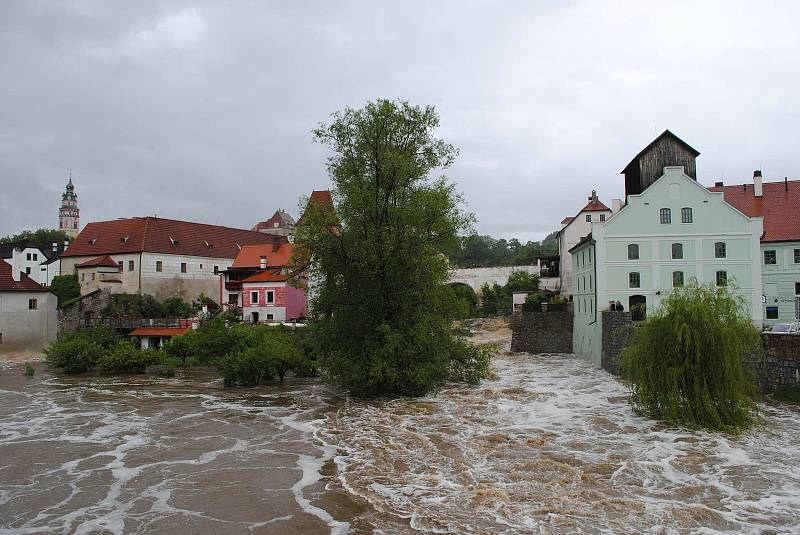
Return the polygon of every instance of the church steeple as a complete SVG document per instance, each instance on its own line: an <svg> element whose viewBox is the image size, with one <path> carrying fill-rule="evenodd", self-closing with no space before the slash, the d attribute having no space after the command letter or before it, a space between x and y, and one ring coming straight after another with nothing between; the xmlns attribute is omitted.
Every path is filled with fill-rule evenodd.
<svg viewBox="0 0 800 535"><path fill-rule="evenodd" d="M62 196L62 202L59 211L59 230L63 231L73 239L79 233L79 216L78 199L75 193L70 171L69 181Z"/></svg>

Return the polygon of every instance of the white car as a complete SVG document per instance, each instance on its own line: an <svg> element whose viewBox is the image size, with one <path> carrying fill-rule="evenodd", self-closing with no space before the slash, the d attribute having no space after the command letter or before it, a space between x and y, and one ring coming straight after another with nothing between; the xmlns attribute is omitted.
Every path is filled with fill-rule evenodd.
<svg viewBox="0 0 800 535"><path fill-rule="evenodd" d="M786 323L778 324L773 325L769 332L775 334L800 334L800 322L794 322L790 323Z"/></svg>

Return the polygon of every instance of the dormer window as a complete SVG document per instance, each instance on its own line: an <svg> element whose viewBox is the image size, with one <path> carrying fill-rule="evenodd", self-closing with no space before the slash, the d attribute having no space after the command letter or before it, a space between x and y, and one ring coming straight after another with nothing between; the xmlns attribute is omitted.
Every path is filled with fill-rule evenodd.
<svg viewBox="0 0 800 535"><path fill-rule="evenodd" d="M204 243L208 249L212 248L212 246L208 241L204 240Z"/></svg>
<svg viewBox="0 0 800 535"><path fill-rule="evenodd" d="M89 245L95 245L97 238L94 238L90 240L88 242Z"/></svg>
<svg viewBox="0 0 800 535"><path fill-rule="evenodd" d="M130 238L130 236L125 236L120 239L120 242L124 244L128 242Z"/></svg>
<svg viewBox="0 0 800 535"><path fill-rule="evenodd" d="M175 246L176 246L179 244L178 240L174 239L172 236L168 236L172 245Z"/></svg>

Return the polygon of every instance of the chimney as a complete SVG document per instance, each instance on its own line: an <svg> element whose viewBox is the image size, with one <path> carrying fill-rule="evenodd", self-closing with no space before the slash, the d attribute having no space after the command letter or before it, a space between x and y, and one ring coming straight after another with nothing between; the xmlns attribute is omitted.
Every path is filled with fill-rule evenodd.
<svg viewBox="0 0 800 535"><path fill-rule="evenodd" d="M763 191L762 174L760 170L755 170L753 175L754 185L754 193L755 197L763 197Z"/></svg>
<svg viewBox="0 0 800 535"><path fill-rule="evenodd" d="M622 200L620 199L612 199L612 213L616 213L621 209L622 205Z"/></svg>
<svg viewBox="0 0 800 535"><path fill-rule="evenodd" d="M717 181L714 186L717 187L723 187L724 185L725 184L721 181Z"/></svg>
<svg viewBox="0 0 800 535"><path fill-rule="evenodd" d="M15 282L20 282L22 272L18 270L16 265L12 265L12 280Z"/></svg>
<svg viewBox="0 0 800 535"><path fill-rule="evenodd" d="M69 245L69 241L67 240L65 240L64 243L63 251L66 251Z"/></svg>
<svg viewBox="0 0 800 535"><path fill-rule="evenodd" d="M788 192L788 177L785 177L785 191Z"/></svg>
<svg viewBox="0 0 800 535"><path fill-rule="evenodd" d="M594 207L595 206L598 204L598 198L596 192L596 190L592 190L592 194L591 195L588 199Z"/></svg>
<svg viewBox="0 0 800 535"><path fill-rule="evenodd" d="M260 257L260 269L264 270L267 266L267 257L263 255L261 256Z"/></svg>

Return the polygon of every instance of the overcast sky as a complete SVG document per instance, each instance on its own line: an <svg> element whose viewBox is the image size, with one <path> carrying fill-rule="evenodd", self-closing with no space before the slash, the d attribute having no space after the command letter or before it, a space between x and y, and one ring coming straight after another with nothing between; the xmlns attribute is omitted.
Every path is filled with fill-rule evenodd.
<svg viewBox="0 0 800 535"><path fill-rule="evenodd" d="M272 2L92 1L48 2L0 1L0 235L28 228L57 227L57 211L70 168L79 198L81 223L157 213L161 216L247 228L283 207L296 217L299 197L331 186L324 167L327 149L313 142L311 130L343 106L357 107L374 98L398 98L435 106L441 117L440 136L460 148L460 157L447 174L464 195L481 234L539 240L582 207L593 188L606 204L623 193L622 167L666 127L700 151L697 174L702 183L751 181L753 169L763 168L766 180L798 177L800 108L800 2L429 2Z"/></svg>

